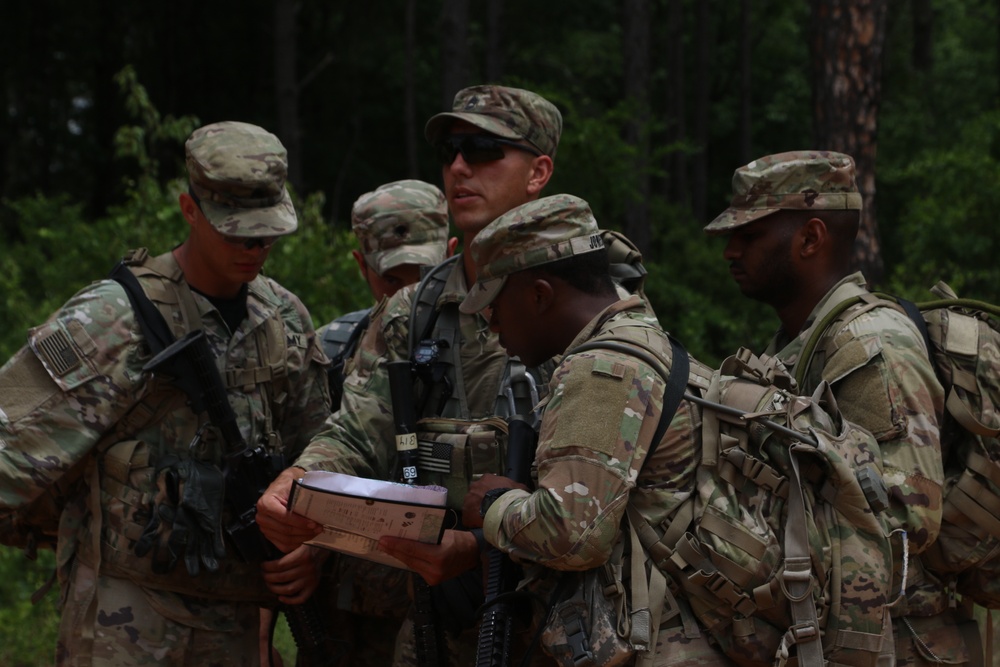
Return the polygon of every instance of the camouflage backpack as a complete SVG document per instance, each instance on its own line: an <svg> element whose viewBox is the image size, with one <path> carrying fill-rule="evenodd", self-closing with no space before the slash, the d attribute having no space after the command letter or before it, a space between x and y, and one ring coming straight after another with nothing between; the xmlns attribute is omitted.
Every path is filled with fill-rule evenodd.
<svg viewBox="0 0 1000 667"><path fill-rule="evenodd" d="M669 522L653 527L634 511L628 515L651 562L669 577L672 592L690 605L691 611L719 647L739 665L783 665L793 656L801 667L831 664L872 665L892 646L886 605L889 601L892 571L888 532L880 514L888 505L879 448L871 434L843 419L825 382L811 398L796 396L788 390L795 385L777 359L756 357L744 349L726 360L708 383L693 368L686 398L700 408L702 457L697 473L695 492ZM651 351L598 339L592 345L620 349L652 363L657 360Z"/></svg>
<svg viewBox="0 0 1000 667"><path fill-rule="evenodd" d="M331 412L335 412L339 409L343 393L343 386L346 362L353 356L360 339L367 329L370 322L370 315L372 308L368 308L343 314L331 322L326 328L320 340L324 352L332 361L327 373L331 397Z"/></svg>
<svg viewBox="0 0 1000 667"><path fill-rule="evenodd" d="M836 344L835 337L822 334L836 329L872 307L888 305L903 310L922 333L939 379L946 392L946 413L941 426L941 449L944 460L945 481L941 531L937 540L923 556L924 563L945 580L953 583L959 593L988 608L1000 608L1000 513L1000 306L969 299L960 299L946 283L940 282L930 290L938 299L916 304L885 294L859 296L840 303L819 324L803 348L796 374L799 379L804 378L813 354ZM869 302L860 308L848 309L863 299Z"/></svg>

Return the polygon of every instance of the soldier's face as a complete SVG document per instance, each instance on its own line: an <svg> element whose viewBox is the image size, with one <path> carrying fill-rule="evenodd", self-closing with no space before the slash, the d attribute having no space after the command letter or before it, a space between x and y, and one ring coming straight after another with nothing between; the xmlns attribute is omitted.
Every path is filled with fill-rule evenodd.
<svg viewBox="0 0 1000 667"><path fill-rule="evenodd" d="M796 288L799 279L792 256L793 240L799 225L793 220L784 219L781 212L735 229L730 233L723 257L729 262L730 272L742 293L747 297L773 305L779 305L786 302L790 293Z"/></svg>
<svg viewBox="0 0 1000 667"><path fill-rule="evenodd" d="M487 317L491 330L499 335L499 341L509 356L516 356L528 366L536 366L563 351L554 339L555 328L542 321L538 306L538 295L535 288L535 277L529 272L522 271L509 276L504 286L491 305L483 314Z"/></svg>
<svg viewBox="0 0 1000 667"><path fill-rule="evenodd" d="M181 194L182 209L191 226L189 249L189 260L194 263L185 269L188 280L200 291L211 296L224 297L236 296L243 284L253 281L261 270L276 239L256 239L247 248L246 239L227 237L212 226L199 207L186 195Z"/></svg>
<svg viewBox="0 0 1000 667"><path fill-rule="evenodd" d="M502 159L468 164L461 153L457 154L451 164L443 166L443 185L449 208L456 227L464 233L476 233L502 214L535 198L541 188L534 183L537 177L534 165L536 160L551 160L545 156L537 157L526 151L506 148ZM449 134L488 134L468 123L456 121L450 129Z"/></svg>
<svg viewBox="0 0 1000 667"><path fill-rule="evenodd" d="M376 302L381 301L383 297L390 297L403 287L410 284L418 282L420 278L420 266L415 264L399 265L386 270L382 274L378 274L372 267L368 265L361 253L354 251L354 256L359 266L359 270L370 288L373 297Z"/></svg>

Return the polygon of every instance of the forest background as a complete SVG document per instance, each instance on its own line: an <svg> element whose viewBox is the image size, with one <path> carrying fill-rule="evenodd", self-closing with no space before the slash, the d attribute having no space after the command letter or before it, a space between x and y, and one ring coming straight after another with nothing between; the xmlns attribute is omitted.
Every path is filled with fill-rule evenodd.
<svg viewBox="0 0 1000 667"><path fill-rule="evenodd" d="M466 85L494 82L536 90L561 108L565 126L548 195L567 191L589 201L601 225L622 230L641 247L649 274L646 288L662 322L695 356L714 364L742 345L760 350L777 324L769 309L742 298L728 274L720 239L707 238L700 229L728 205L732 170L758 156L794 149L837 149L855 156L866 208L856 261L875 286L920 300L940 277L964 296L998 302L996 211L1000 210L1000 0L567 0L399 0L363 3L275 0L149 2L41 0L6 4L0 27L0 318L0 359L7 359L25 342L25 330L40 323L75 291L106 274L127 248L142 246L161 253L183 239L187 229L176 203L184 182L183 141L196 126L222 120L252 121L277 133L289 150L290 182L301 220L300 231L276 244L265 270L304 299L318 325L369 302L351 257L350 208L356 197L388 181L415 177L440 185L440 170L422 136L423 123ZM19 551L0 548L0 665L51 665L57 619L55 592L33 606L28 599L52 571L49 552L27 566Z"/></svg>

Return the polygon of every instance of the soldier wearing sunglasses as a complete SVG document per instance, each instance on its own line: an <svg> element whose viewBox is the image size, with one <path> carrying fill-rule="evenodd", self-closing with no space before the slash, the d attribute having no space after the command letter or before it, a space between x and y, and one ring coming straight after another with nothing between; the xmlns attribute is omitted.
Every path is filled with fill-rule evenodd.
<svg viewBox="0 0 1000 667"><path fill-rule="evenodd" d="M503 412L497 397L513 363L482 315L460 313L458 307L477 278L473 261L464 252L454 261L431 272L444 282L425 336L423 321L415 321L410 311L418 286L405 287L372 311L370 327L360 343L353 370L345 380L341 411L334 418L333 427L313 440L293 466L277 478L258 503L258 523L272 542L289 551L319 533L321 526L285 510L291 484L307 470L331 470L370 478L396 479L395 436L386 362L414 357L410 338L435 341L441 354L437 368L445 368L447 390L437 399L424 402L417 418L444 417L459 422L484 421ZM552 176L556 151L562 128L562 116L554 105L532 91L491 85L469 87L456 94L451 112L436 114L425 126L425 135L441 162L443 186L452 220L462 235L465 248L493 220L513 208L538 198ZM474 531L447 531L448 541L424 553L414 554L417 543L391 543L384 537L380 547L404 561L419 559L432 564L421 568L424 578L432 584L447 643L441 652L452 666L473 664L476 650L477 595L482 600L482 577L478 547L485 544ZM394 665L418 665L412 624L409 620L398 635ZM458 480L486 470L459 470L460 462L435 461L449 471L447 479ZM461 483L449 490L449 505L461 510L464 492ZM471 598L464 603L448 591L463 587ZM547 373L536 375L538 387L546 386ZM494 467L500 469L501 456L493 454ZM469 451L470 458L482 452Z"/></svg>
<svg viewBox="0 0 1000 667"><path fill-rule="evenodd" d="M275 241L297 230L297 215L286 187L287 152L276 136L255 125L227 120L197 129L184 144L190 191L179 195L179 209L187 223L186 239L160 255L141 249L130 250L108 280L97 281L79 291L42 324L27 331L25 346L0 369L0 543L13 537L1 530L27 516L33 534L23 539L57 549L60 566L60 628L55 656L58 664L259 664L258 625L262 606L306 601L318 581L317 553L308 545L271 562L244 558L222 527L241 523L223 499L241 486L224 481L223 469L244 452L254 451L269 459L294 456L323 427L330 413L325 363L308 310L296 296L260 272ZM200 332L225 387L234 426L248 447L237 452L188 394L148 365L156 348Z"/></svg>

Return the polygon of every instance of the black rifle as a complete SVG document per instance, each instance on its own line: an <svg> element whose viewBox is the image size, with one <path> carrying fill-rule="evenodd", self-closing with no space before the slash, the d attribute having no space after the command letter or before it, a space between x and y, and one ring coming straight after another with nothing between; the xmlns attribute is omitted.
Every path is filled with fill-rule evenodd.
<svg viewBox="0 0 1000 667"><path fill-rule="evenodd" d="M478 638L476 661L476 667L505 667L510 664L514 614L512 597L522 576L521 568L499 549L490 548L487 554L488 569L485 600ZM537 395L531 382L531 376L526 375L511 378L511 385L508 391L512 414L508 419L507 455L505 476L518 483L529 485L531 467L534 460L537 436L534 423L527 420L534 415L520 413L516 405L530 398L532 406L537 403Z"/></svg>
<svg viewBox="0 0 1000 667"><path fill-rule="evenodd" d="M148 362L143 371L162 372L171 376L172 382L188 396L193 410L197 413L205 411L211 424L219 431L227 450L223 470L225 482L225 501L231 513L230 519L224 528L241 558L250 563L280 558L283 554L262 535L256 522L256 503L269 484L284 468L283 457L270 455L262 445L250 447L243 437L203 331L196 330L173 342ZM314 597L302 604L281 606L304 664L311 666L331 666L338 663L342 647L324 632L322 611Z"/></svg>
<svg viewBox="0 0 1000 667"><path fill-rule="evenodd" d="M400 360L387 363L392 406L401 481L408 484L418 484L418 462L412 367L410 360ZM416 655L419 667L440 667L443 663L441 631L430 587L422 577L415 573L414 578L414 634Z"/></svg>

